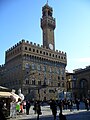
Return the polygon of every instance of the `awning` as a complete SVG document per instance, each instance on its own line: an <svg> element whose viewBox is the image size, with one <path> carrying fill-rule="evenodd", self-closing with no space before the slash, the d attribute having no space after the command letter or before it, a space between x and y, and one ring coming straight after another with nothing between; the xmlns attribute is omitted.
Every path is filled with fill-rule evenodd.
<svg viewBox="0 0 90 120"><path fill-rule="evenodd" d="M10 98L10 96L13 95L9 92L0 92L0 97Z"/></svg>
<svg viewBox="0 0 90 120"><path fill-rule="evenodd" d="M22 98L18 95L12 92L0 92L0 97L3 98L12 98L16 99L17 102L19 97L20 99Z"/></svg>

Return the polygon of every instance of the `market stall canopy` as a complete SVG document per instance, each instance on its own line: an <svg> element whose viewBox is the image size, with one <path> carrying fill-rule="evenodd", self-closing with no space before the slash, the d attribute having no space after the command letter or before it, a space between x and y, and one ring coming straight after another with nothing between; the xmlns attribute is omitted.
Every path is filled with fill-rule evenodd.
<svg viewBox="0 0 90 120"><path fill-rule="evenodd" d="M0 97L3 98L11 98L16 99L17 102L20 97L20 99L22 98L18 95L12 92L1 92L0 90Z"/></svg>
<svg viewBox="0 0 90 120"><path fill-rule="evenodd" d="M0 97L10 98L10 96L13 95L9 92L1 92L0 90Z"/></svg>

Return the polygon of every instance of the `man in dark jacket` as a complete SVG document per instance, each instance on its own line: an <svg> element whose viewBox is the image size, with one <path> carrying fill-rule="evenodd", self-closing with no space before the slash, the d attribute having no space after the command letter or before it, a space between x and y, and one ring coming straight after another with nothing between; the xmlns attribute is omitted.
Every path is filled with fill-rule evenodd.
<svg viewBox="0 0 90 120"><path fill-rule="evenodd" d="M57 105L56 101L52 100L51 100L49 104L50 104L50 108L52 111L52 115L54 116L54 120L56 120L57 110Z"/></svg>

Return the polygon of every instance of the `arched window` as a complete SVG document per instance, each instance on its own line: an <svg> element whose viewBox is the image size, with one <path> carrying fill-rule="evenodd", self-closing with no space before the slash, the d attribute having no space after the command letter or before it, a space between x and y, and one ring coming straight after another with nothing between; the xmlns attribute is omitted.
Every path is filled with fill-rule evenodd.
<svg viewBox="0 0 90 120"><path fill-rule="evenodd" d="M80 81L80 88L84 89L88 88L88 85L87 80L83 79Z"/></svg>

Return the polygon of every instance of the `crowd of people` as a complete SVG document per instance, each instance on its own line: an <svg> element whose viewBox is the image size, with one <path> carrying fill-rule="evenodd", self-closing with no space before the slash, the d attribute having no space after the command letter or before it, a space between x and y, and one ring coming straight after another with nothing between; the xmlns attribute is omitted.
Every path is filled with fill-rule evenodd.
<svg viewBox="0 0 90 120"><path fill-rule="evenodd" d="M32 102L29 100L23 100L23 101L19 98L17 102L14 98L10 103L10 117L14 118L19 114L24 114L29 115L31 105L33 105L33 109L35 114L37 114L37 120L39 120L39 117L42 113L41 109L41 105L43 105L43 102L42 101L36 100ZM57 109L58 109L60 110L59 117L60 120L66 120L66 116L62 114L64 113L62 111L66 109L69 109L72 113L73 109L73 106L75 106L78 111L80 108L80 101L77 97L75 100L70 100L72 99L66 100L68 99L60 100L56 100L58 101L51 99L48 101L46 101L47 105L51 106L50 107L51 112L53 116L54 120L56 120L57 113ZM83 100L83 101L85 105L85 108L88 112L90 105L90 100L86 98L86 99ZM0 108L0 114L2 114L2 109L4 104L1 104L1 102L0 102L0 106L2 106L2 108ZM4 118L2 119L4 120Z"/></svg>

